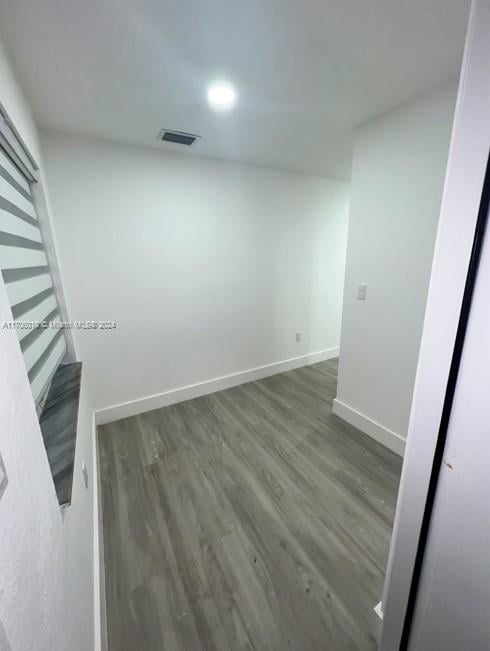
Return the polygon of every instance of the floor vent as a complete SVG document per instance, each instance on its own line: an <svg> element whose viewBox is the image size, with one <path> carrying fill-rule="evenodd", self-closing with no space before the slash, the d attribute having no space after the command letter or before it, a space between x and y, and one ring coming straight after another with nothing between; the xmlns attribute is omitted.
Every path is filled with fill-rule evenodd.
<svg viewBox="0 0 490 651"><path fill-rule="evenodd" d="M188 146L192 146L196 141L200 139L200 136L184 132L168 130L169 129L162 129L158 135L158 139L164 142L169 142L182 145Z"/></svg>

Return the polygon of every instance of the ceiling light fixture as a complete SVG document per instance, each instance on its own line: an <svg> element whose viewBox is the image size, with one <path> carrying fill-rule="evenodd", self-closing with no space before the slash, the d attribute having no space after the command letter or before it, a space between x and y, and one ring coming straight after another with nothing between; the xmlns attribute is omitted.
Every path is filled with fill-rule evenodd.
<svg viewBox="0 0 490 651"><path fill-rule="evenodd" d="M232 85L226 82L215 82L209 86L207 93L207 97L209 105L216 110L220 110L222 111L231 109L235 105L237 96L236 91Z"/></svg>

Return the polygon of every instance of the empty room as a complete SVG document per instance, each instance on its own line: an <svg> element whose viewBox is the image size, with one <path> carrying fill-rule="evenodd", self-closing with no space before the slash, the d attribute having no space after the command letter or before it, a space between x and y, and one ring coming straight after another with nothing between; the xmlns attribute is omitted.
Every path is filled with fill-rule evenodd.
<svg viewBox="0 0 490 651"><path fill-rule="evenodd" d="M479 350L477 320L486 261L487 161L490 138L490 7L486 0L356 1L335 0L226 2L1 0L0 21L0 651L273 651L368 651L486 649L484 573L471 572L471 558L485 566L485 530L450 544L450 507L472 491L471 528L483 519L481 497L473 496L480 467L458 459L481 430L461 419L480 414L477 398L489 365L476 354L469 374L471 345ZM438 646L443 619L455 627ZM450 598L458 584L467 596ZM462 577L453 568L470 567Z"/></svg>

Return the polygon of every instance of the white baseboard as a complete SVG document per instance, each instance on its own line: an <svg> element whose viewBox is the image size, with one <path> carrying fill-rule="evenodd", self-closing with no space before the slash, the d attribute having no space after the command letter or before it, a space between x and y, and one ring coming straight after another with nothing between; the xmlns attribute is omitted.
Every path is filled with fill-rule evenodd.
<svg viewBox="0 0 490 651"><path fill-rule="evenodd" d="M101 606L100 583L101 576L100 555L100 548L101 542L100 538L99 517L99 468L97 450L97 431L95 421L95 411L92 416L92 427L93 475L93 575L94 627L94 651L101 651Z"/></svg>
<svg viewBox="0 0 490 651"><path fill-rule="evenodd" d="M246 370L171 390L157 394L118 404L95 411L95 416L97 425L111 422L128 417L208 394L242 384L253 381L336 357L339 353L339 348L335 347Z"/></svg>
<svg viewBox="0 0 490 651"><path fill-rule="evenodd" d="M100 469L95 412L93 418L93 495L94 512L93 517L94 534L93 545L94 594L94 651L107 651L107 628L105 598L105 574L104 549L102 535L102 512L100 478Z"/></svg>
<svg viewBox="0 0 490 651"><path fill-rule="evenodd" d="M405 446L405 439L400 435L389 429L336 398L333 402L333 413L355 427L365 433L378 442L391 450L403 458Z"/></svg>

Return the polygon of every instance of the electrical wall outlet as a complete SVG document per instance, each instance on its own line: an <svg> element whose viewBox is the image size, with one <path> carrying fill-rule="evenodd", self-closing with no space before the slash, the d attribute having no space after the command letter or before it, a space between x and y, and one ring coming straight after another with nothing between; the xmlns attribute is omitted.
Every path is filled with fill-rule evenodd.
<svg viewBox="0 0 490 651"><path fill-rule="evenodd" d="M300 332L296 332L296 342L300 342L302 337L302 333Z"/></svg>
<svg viewBox="0 0 490 651"><path fill-rule="evenodd" d="M365 284L359 284L357 287L357 300L366 300L367 289L367 285Z"/></svg>

